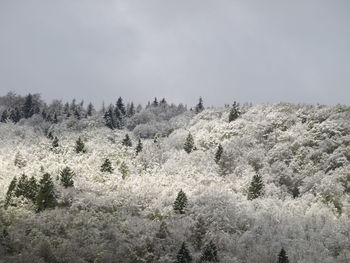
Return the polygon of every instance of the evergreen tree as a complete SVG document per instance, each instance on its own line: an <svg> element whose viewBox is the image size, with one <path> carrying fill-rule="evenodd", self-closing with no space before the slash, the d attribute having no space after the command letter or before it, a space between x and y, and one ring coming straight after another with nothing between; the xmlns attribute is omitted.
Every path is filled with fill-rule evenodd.
<svg viewBox="0 0 350 263"><path fill-rule="evenodd" d="M262 178L259 174L255 174L252 179L252 181L249 188L248 193L248 200L252 200L257 198L263 195L264 188L264 184Z"/></svg>
<svg viewBox="0 0 350 263"><path fill-rule="evenodd" d="M220 160L223 153L223 148L221 144L219 144L215 155L215 162L218 163L219 163Z"/></svg>
<svg viewBox="0 0 350 263"><path fill-rule="evenodd" d="M54 139L52 131L49 131L47 135L47 139L48 138L52 140Z"/></svg>
<svg viewBox="0 0 350 263"><path fill-rule="evenodd" d="M159 105L163 106L167 105L167 103L164 97L160 102Z"/></svg>
<svg viewBox="0 0 350 263"><path fill-rule="evenodd" d="M175 263L188 263L192 262L192 258L189 251L186 246L186 244L187 243L183 242L180 249L177 254Z"/></svg>
<svg viewBox="0 0 350 263"><path fill-rule="evenodd" d="M116 128L116 124L115 123L113 113L111 105L109 108L104 114L105 123L108 128L112 129Z"/></svg>
<svg viewBox="0 0 350 263"><path fill-rule="evenodd" d="M52 142L52 147L55 148L59 147L59 140L57 136L55 136Z"/></svg>
<svg viewBox="0 0 350 263"><path fill-rule="evenodd" d="M94 108L92 103L91 102L88 104L87 111L87 116L92 116L93 112L94 112Z"/></svg>
<svg viewBox="0 0 350 263"><path fill-rule="evenodd" d="M300 192L298 187L296 186L294 186L292 190L292 195L294 199L300 196Z"/></svg>
<svg viewBox="0 0 350 263"><path fill-rule="evenodd" d="M28 118L32 117L32 116L34 113L33 100L33 96L30 94L28 94L25 99L24 105L23 106L23 110L22 110L24 118Z"/></svg>
<svg viewBox="0 0 350 263"><path fill-rule="evenodd" d="M239 116L240 115L239 106L236 102L236 100L233 104L229 114L229 122L231 122L237 119Z"/></svg>
<svg viewBox="0 0 350 263"><path fill-rule="evenodd" d="M200 96L199 101L195 108L195 111L197 114L203 111L204 110L203 101L201 97Z"/></svg>
<svg viewBox="0 0 350 263"><path fill-rule="evenodd" d="M189 133L186 139L184 146L184 150L188 153L192 152L194 148L194 140L192 135L190 134L192 133Z"/></svg>
<svg viewBox="0 0 350 263"><path fill-rule="evenodd" d="M180 190L175 201L174 200L173 208L175 212L176 213L180 214L184 214L185 212L185 207L187 206L187 202L188 202L186 194L181 190Z"/></svg>
<svg viewBox="0 0 350 263"><path fill-rule="evenodd" d="M125 106L124 105L123 101L121 97L119 97L117 101L116 106L119 110L122 116L125 116L126 114Z"/></svg>
<svg viewBox="0 0 350 263"><path fill-rule="evenodd" d="M127 147L131 147L132 146L132 142L128 134L126 134L124 140L123 138L122 145L123 145Z"/></svg>
<svg viewBox="0 0 350 263"><path fill-rule="evenodd" d="M289 260L285 250L282 248L278 256L278 263L289 263Z"/></svg>
<svg viewBox="0 0 350 263"><path fill-rule="evenodd" d="M75 149L76 153L85 153L86 151L85 145L80 136L76 142Z"/></svg>
<svg viewBox="0 0 350 263"><path fill-rule="evenodd" d="M17 179L18 178L14 177L11 182L7 191L5 199L5 203L4 205L5 209L7 209L11 202L12 198L15 193L15 192L17 185Z"/></svg>
<svg viewBox="0 0 350 263"><path fill-rule="evenodd" d="M136 155L138 155L143 149L143 145L141 139L140 140L139 138L138 143L136 147Z"/></svg>
<svg viewBox="0 0 350 263"><path fill-rule="evenodd" d="M114 167L113 169L111 162L108 158L106 158L101 166L100 171L103 172L107 172L112 173L114 171Z"/></svg>
<svg viewBox="0 0 350 263"><path fill-rule="evenodd" d="M127 109L127 116L130 117L134 116L135 114L135 109L134 104L135 103L131 102Z"/></svg>
<svg viewBox="0 0 350 263"><path fill-rule="evenodd" d="M159 105L158 102L157 98L155 97L153 102L152 105L153 107L157 107Z"/></svg>
<svg viewBox="0 0 350 263"><path fill-rule="evenodd" d="M216 245L211 241L204 247L202 254L201 259L200 257L200 262L219 262Z"/></svg>
<svg viewBox="0 0 350 263"><path fill-rule="evenodd" d="M201 216L199 217L194 227L193 232L193 241L195 248L199 250L202 247L204 239L206 232L205 223Z"/></svg>
<svg viewBox="0 0 350 263"><path fill-rule="evenodd" d="M16 186L15 195L17 197L23 196L25 197L28 187L28 180L27 176L23 173L19 179L17 183L17 188Z"/></svg>
<svg viewBox="0 0 350 263"><path fill-rule="evenodd" d="M18 108L17 107L13 109L10 113L9 119L13 121L15 123L17 123L21 118L21 114Z"/></svg>
<svg viewBox="0 0 350 263"><path fill-rule="evenodd" d="M68 102L66 103L65 104L63 110L63 112L68 118L70 114L70 106Z"/></svg>
<svg viewBox="0 0 350 263"><path fill-rule="evenodd" d="M62 185L66 188L75 186L74 185L74 183L73 178L75 174L71 168L67 166L60 172L60 179L61 185Z"/></svg>
<svg viewBox="0 0 350 263"><path fill-rule="evenodd" d="M82 119L81 118L80 108L79 107L76 107L75 111L74 109L74 117L78 120Z"/></svg>
<svg viewBox="0 0 350 263"><path fill-rule="evenodd" d="M0 122L4 123L7 122L8 118L9 118L8 113L7 109L6 111L5 109L2 113Z"/></svg>
<svg viewBox="0 0 350 263"><path fill-rule="evenodd" d="M114 111L115 115L114 113L115 117L115 127L118 129L122 129L123 127L123 118L122 114L117 106Z"/></svg>
<svg viewBox="0 0 350 263"><path fill-rule="evenodd" d="M122 175L122 179L124 179L128 176L129 172L129 169L125 162L122 162L119 168L119 170Z"/></svg>
<svg viewBox="0 0 350 263"><path fill-rule="evenodd" d="M38 191L38 186L37 181L33 175L28 181L27 186L26 198L27 198L32 201L35 202Z"/></svg>
<svg viewBox="0 0 350 263"><path fill-rule="evenodd" d="M160 239L164 239L168 236L169 232L166 224L163 220L160 225L159 230L156 234L156 237Z"/></svg>
<svg viewBox="0 0 350 263"><path fill-rule="evenodd" d="M57 124L58 122L57 114L55 111L53 119L53 123Z"/></svg>
<svg viewBox="0 0 350 263"><path fill-rule="evenodd" d="M45 173L39 183L39 188L37 196L36 201L37 212L43 211L43 210L55 207L57 203L55 194L54 189L54 184L49 173Z"/></svg>

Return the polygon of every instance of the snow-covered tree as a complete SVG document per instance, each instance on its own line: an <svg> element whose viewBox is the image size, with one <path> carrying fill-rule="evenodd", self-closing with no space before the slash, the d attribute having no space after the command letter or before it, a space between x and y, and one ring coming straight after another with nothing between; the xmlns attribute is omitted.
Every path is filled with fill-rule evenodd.
<svg viewBox="0 0 350 263"><path fill-rule="evenodd" d="M75 152L78 153L85 153L86 151L85 145L82 139L80 138L82 137L78 137L78 138L75 145Z"/></svg>
<svg viewBox="0 0 350 263"><path fill-rule="evenodd" d="M262 178L259 174L255 174L252 179L251 183L248 190L248 200L252 200L257 198L263 195L264 193L264 184Z"/></svg>
<svg viewBox="0 0 350 263"><path fill-rule="evenodd" d="M289 261L286 251L282 248L278 256L278 261L276 262L281 263L289 263Z"/></svg>
<svg viewBox="0 0 350 263"><path fill-rule="evenodd" d="M39 182L39 187L37 196L36 201L36 208L38 212L40 212L46 209L54 208L57 204L57 202L54 188L54 184L50 174L48 173L44 173L40 181Z"/></svg>
<svg viewBox="0 0 350 263"><path fill-rule="evenodd" d="M213 241L211 241L207 244L206 244L203 250L200 260L200 262L219 262L217 250L216 246Z"/></svg>
<svg viewBox="0 0 350 263"><path fill-rule="evenodd" d="M190 153L192 152L195 146L194 145L194 141L193 137L191 133L189 133L184 144L184 148L185 152Z"/></svg>
<svg viewBox="0 0 350 263"><path fill-rule="evenodd" d="M74 186L74 182L73 178L75 174L74 173L74 172L70 167L66 166L60 173L60 182L65 188L72 187Z"/></svg>
<svg viewBox="0 0 350 263"><path fill-rule="evenodd" d="M188 200L186 195L181 189L178 193L178 194L174 202L173 207L174 211L179 214L183 214L185 213L185 209L187 205Z"/></svg>
<svg viewBox="0 0 350 263"><path fill-rule="evenodd" d="M176 256L176 260L175 263L191 263L192 261L192 257L189 250L188 249L185 242L183 242L180 249L179 250Z"/></svg>
<svg viewBox="0 0 350 263"><path fill-rule="evenodd" d="M112 166L112 165L111 161L107 158L105 158L104 161L101 166L100 170L101 172L105 172L112 173L114 169Z"/></svg>

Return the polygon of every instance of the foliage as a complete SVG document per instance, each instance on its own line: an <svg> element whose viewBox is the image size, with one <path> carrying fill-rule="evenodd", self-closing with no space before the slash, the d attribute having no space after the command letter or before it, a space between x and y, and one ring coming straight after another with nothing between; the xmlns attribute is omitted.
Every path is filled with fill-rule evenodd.
<svg viewBox="0 0 350 263"><path fill-rule="evenodd" d="M66 166L60 173L60 182L65 188L72 187L74 186L74 182L73 178L75 174L74 173L72 169L70 167Z"/></svg>
<svg viewBox="0 0 350 263"><path fill-rule="evenodd" d="M173 208L175 212L176 213L180 214L184 214L185 212L185 207L187 206L187 202L188 202L186 194L181 190L180 190L177 196L175 202L174 200Z"/></svg>

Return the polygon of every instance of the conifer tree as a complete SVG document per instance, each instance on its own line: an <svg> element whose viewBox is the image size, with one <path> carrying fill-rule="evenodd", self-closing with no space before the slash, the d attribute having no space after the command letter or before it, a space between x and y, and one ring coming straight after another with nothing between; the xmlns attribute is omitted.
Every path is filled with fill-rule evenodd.
<svg viewBox="0 0 350 263"><path fill-rule="evenodd" d="M6 111L5 109L2 113L0 122L4 123L7 122L8 118L9 118L8 113L7 109Z"/></svg>
<svg viewBox="0 0 350 263"><path fill-rule="evenodd" d="M17 188L16 186L15 195L16 197L25 196L28 188L28 180L27 176L23 173L19 179L17 183Z"/></svg>
<svg viewBox="0 0 350 263"><path fill-rule="evenodd" d="M143 145L141 139L140 140L139 138L138 143L135 150L136 151L136 155L138 155L143 149Z"/></svg>
<svg viewBox="0 0 350 263"><path fill-rule="evenodd" d="M38 191L38 185L37 181L33 175L28 181L27 187L26 198L27 198L32 201L35 202Z"/></svg>
<svg viewBox="0 0 350 263"><path fill-rule="evenodd" d="M107 127L113 130L113 129L117 127L116 126L114 119L112 107L110 106L108 110L104 113L104 117L105 123Z"/></svg>
<svg viewBox="0 0 350 263"><path fill-rule="evenodd" d="M135 114L135 107L133 102L131 102L127 109L127 116L130 117L134 116Z"/></svg>
<svg viewBox="0 0 350 263"><path fill-rule="evenodd" d="M218 163L219 163L220 160L223 153L223 148L221 144L219 144L215 155L215 162Z"/></svg>
<svg viewBox="0 0 350 263"><path fill-rule="evenodd" d="M54 189L54 184L52 180L51 176L49 173L45 173L39 183L39 188L36 200L36 204L37 212L40 212L46 209L53 208L55 207L57 203L55 194Z"/></svg>
<svg viewBox="0 0 350 263"><path fill-rule="evenodd" d="M199 217L194 227L193 232L193 241L194 245L197 250L201 249L201 248L203 244L204 239L206 232L205 223L201 216Z"/></svg>
<svg viewBox="0 0 350 263"><path fill-rule="evenodd" d="M131 147L132 146L132 142L128 134L126 134L124 140L123 138L122 145L123 145L127 147Z"/></svg>
<svg viewBox="0 0 350 263"><path fill-rule="evenodd" d="M59 147L59 140L57 136L55 136L52 142L52 147L55 148Z"/></svg>
<svg viewBox="0 0 350 263"><path fill-rule="evenodd" d="M237 119L239 116L240 115L239 106L236 102L236 100L233 104L229 114L229 120L227 121L231 122Z"/></svg>
<svg viewBox="0 0 350 263"><path fill-rule="evenodd" d="M121 112L117 106L114 111L115 121L115 128L120 129L124 128L123 127L123 116Z"/></svg>
<svg viewBox="0 0 350 263"><path fill-rule="evenodd" d="M178 194L176 200L174 201L173 208L175 212L176 213L180 214L184 214L185 212L185 207L187 206L187 202L188 202L186 194L181 189Z"/></svg>
<svg viewBox="0 0 350 263"><path fill-rule="evenodd" d="M108 158L106 158L101 166L100 170L101 172L105 172L112 173L114 171L114 167L113 169L111 162Z"/></svg>
<svg viewBox="0 0 350 263"><path fill-rule="evenodd" d="M203 101L201 97L200 96L199 101L195 108L195 111L197 114L203 111L204 110Z"/></svg>
<svg viewBox="0 0 350 263"><path fill-rule="evenodd" d="M128 176L129 172L129 169L125 162L122 162L119 168L119 170L122 175L122 179L124 179Z"/></svg>
<svg viewBox="0 0 350 263"><path fill-rule="evenodd" d="M122 116L125 116L126 114L125 106L124 105L123 101L121 97L119 97L117 101L116 106L119 110Z"/></svg>
<svg viewBox="0 0 350 263"><path fill-rule="evenodd" d="M192 133L189 133L186 139L184 146L184 150L188 153L192 152L194 148L194 140L192 135L190 134Z"/></svg>
<svg viewBox="0 0 350 263"><path fill-rule="evenodd" d="M47 135L47 138L53 140L54 139L52 131L49 131Z"/></svg>
<svg viewBox="0 0 350 263"><path fill-rule="evenodd" d="M94 109L93 105L91 102L88 104L87 111L87 116L92 116Z"/></svg>
<svg viewBox="0 0 350 263"><path fill-rule="evenodd" d="M159 105L158 102L157 98L155 97L153 102L152 105L153 107L157 107Z"/></svg>
<svg viewBox="0 0 350 263"><path fill-rule="evenodd" d="M204 247L202 254L201 259L200 257L200 262L219 262L216 245L211 241Z"/></svg>
<svg viewBox="0 0 350 263"><path fill-rule="evenodd" d="M7 191L5 199L5 203L4 205L5 209L7 209L11 202L12 198L15 193L15 192L17 185L17 179L18 178L14 177L11 182Z"/></svg>
<svg viewBox="0 0 350 263"><path fill-rule="evenodd" d="M282 248L278 256L278 263L289 263L289 260L285 250Z"/></svg>
<svg viewBox="0 0 350 263"><path fill-rule="evenodd" d="M76 142L75 149L76 153L85 153L86 151L85 145L80 136Z"/></svg>
<svg viewBox="0 0 350 263"><path fill-rule="evenodd" d="M192 258L189 251L186 246L186 244L187 243L183 242L180 249L177 254L175 263L190 263L192 262Z"/></svg>
<svg viewBox="0 0 350 263"><path fill-rule="evenodd" d="M264 188L264 184L262 178L259 174L255 174L252 179L252 181L248 190L248 200L252 200L257 198L263 195Z"/></svg>
<svg viewBox="0 0 350 263"><path fill-rule="evenodd" d="M23 107L23 114L24 118L28 118L32 117L32 116L34 113L33 100L33 96L30 94L28 94L25 99L25 101Z"/></svg>
<svg viewBox="0 0 350 263"><path fill-rule="evenodd" d="M159 229L157 233L156 232L156 237L160 239L164 239L168 236L169 232L166 224L164 221L162 221L159 227Z"/></svg>
<svg viewBox="0 0 350 263"><path fill-rule="evenodd" d="M61 184L66 188L75 186L74 185L74 183L73 179L74 175L75 175L73 171L70 167L66 166L60 173L60 180Z"/></svg>
<svg viewBox="0 0 350 263"><path fill-rule="evenodd" d="M18 108L16 106L10 113L9 119L13 121L15 123L17 123L21 118L21 114Z"/></svg>

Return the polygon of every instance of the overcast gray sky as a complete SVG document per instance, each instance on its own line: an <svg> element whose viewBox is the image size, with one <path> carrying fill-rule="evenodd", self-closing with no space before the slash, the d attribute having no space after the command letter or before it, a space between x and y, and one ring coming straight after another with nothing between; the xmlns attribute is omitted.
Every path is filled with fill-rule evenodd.
<svg viewBox="0 0 350 263"><path fill-rule="evenodd" d="M254 0L111 0L0 0L0 96L11 90L20 94L39 93L47 100L55 98L71 99L75 97L96 103L115 101L118 96L143 104L154 97L166 97L169 101L195 104L199 96L203 97L206 105L221 105L234 101L259 103L280 101L333 104L338 103L350 104L350 0Z"/></svg>

